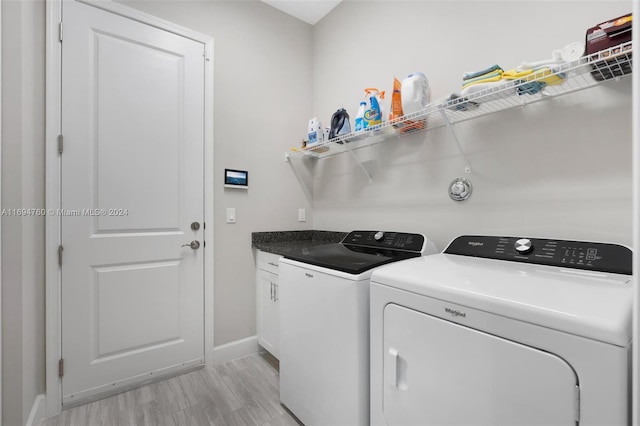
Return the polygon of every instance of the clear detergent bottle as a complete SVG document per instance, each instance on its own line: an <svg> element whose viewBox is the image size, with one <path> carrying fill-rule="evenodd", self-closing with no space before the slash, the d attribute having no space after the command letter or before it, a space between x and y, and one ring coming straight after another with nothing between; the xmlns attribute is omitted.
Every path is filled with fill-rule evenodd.
<svg viewBox="0 0 640 426"><path fill-rule="evenodd" d="M366 102L362 101L364 102L360 102L360 104L358 112L355 118L355 130L356 132L364 130L364 118L366 107Z"/></svg>

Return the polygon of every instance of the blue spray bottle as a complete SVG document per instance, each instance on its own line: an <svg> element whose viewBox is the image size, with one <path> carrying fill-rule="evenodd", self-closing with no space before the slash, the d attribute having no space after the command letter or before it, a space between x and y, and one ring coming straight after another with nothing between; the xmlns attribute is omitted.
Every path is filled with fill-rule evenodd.
<svg viewBox="0 0 640 426"><path fill-rule="evenodd" d="M366 107L366 102L360 102L360 104L358 112L355 118L355 130L356 132L364 130L364 118Z"/></svg>
<svg viewBox="0 0 640 426"><path fill-rule="evenodd" d="M380 104L378 98L380 92L375 88L366 88L365 91L369 99L370 105L369 109L366 110L364 114L364 127L365 129L382 123L382 116Z"/></svg>

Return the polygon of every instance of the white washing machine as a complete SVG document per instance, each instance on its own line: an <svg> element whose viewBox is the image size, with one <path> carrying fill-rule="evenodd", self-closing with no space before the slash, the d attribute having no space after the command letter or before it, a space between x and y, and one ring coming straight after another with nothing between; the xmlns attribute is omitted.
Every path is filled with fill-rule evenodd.
<svg viewBox="0 0 640 426"><path fill-rule="evenodd" d="M443 253L409 260L380 268L372 274L370 296L371 333L371 423L375 425L572 425L630 425L630 358L632 318L631 250L620 245L557 240L482 236L463 236L454 240Z"/></svg>
<svg viewBox="0 0 640 426"><path fill-rule="evenodd" d="M396 232L352 231L340 243L317 246L288 253L279 261L280 400L301 422L309 426L369 425L369 280L373 271L382 265L437 252L434 244L422 235Z"/></svg>

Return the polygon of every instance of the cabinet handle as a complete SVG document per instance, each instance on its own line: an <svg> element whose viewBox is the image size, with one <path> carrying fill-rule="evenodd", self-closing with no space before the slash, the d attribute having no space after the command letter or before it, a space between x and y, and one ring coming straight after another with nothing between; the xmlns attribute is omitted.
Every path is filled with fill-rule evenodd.
<svg viewBox="0 0 640 426"><path fill-rule="evenodd" d="M273 283L274 289L274 297L273 301L276 302L278 301L278 285L275 283Z"/></svg>
<svg viewBox="0 0 640 426"><path fill-rule="evenodd" d="M274 298L274 283L272 282L270 282L270 298L273 302Z"/></svg>

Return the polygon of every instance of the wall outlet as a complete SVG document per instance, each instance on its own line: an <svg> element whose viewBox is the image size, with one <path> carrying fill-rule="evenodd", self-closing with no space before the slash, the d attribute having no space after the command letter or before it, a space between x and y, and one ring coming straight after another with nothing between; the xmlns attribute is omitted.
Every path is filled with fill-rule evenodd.
<svg viewBox="0 0 640 426"><path fill-rule="evenodd" d="M232 224L236 223L236 212L235 208L227 208L227 216L226 221L228 224Z"/></svg>
<svg viewBox="0 0 640 426"><path fill-rule="evenodd" d="M305 222L306 220L306 210L303 208L302 208L298 210L298 218L299 222Z"/></svg>

